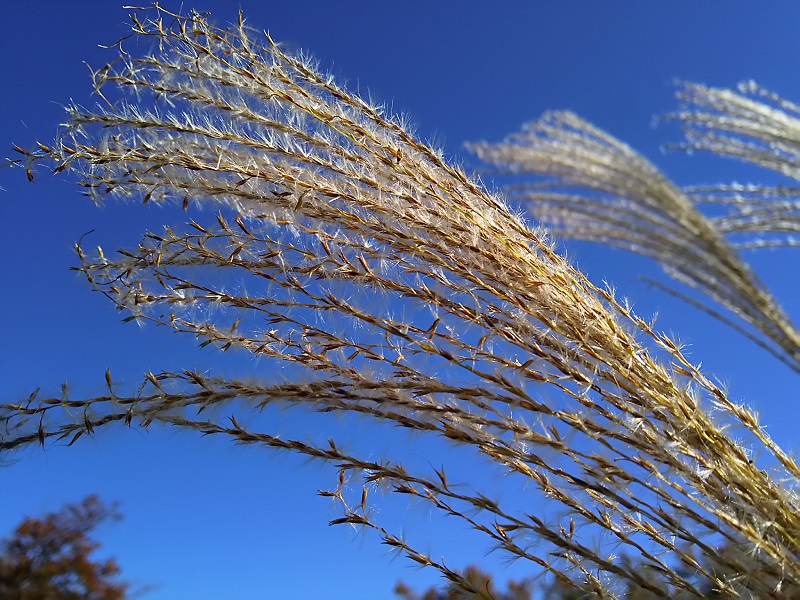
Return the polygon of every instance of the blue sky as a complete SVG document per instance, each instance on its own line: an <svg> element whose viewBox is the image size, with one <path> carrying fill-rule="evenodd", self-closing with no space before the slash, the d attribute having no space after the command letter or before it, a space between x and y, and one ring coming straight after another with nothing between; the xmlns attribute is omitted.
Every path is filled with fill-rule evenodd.
<svg viewBox="0 0 800 600"><path fill-rule="evenodd" d="M542 2L261 2L241 1L247 20L290 48L305 49L349 87L370 94L408 116L422 138L440 143L454 160L471 165L461 148L465 140L498 140L548 109L570 109L644 153L680 184L767 180L772 176L730 161L661 153L660 145L680 138L674 126L652 127L653 116L675 109L674 78L727 87L750 78L796 102L800 97L800 5L794 2ZM4 458L0 473L0 536L26 515L40 514L92 493L120 502L126 520L100 531L105 551L116 555L133 587L152 587L146 598L326 597L388 599L398 578L422 588L438 578L389 555L373 536L326 524L338 515L315 490L332 482L331 472L289 456L235 447L225 441L156 429L149 433L113 430L68 447L31 448ZM192 340L121 322L118 312L68 269L76 263L70 247L92 228L107 246L130 244L156 212L122 204L95 208L69 179L40 173L32 186L20 170L1 169L0 195L3 355L0 364L0 399L12 402L39 386L54 392L67 379L76 395L102 392L103 374L110 366L116 380L137 384L143 372L188 367L245 375L259 368L250 358L197 350ZM90 75L83 60L97 68L115 56L101 47L127 34L128 12L113 1L0 2L1 148L52 140L69 101L92 105ZM643 286L636 277L659 274L651 263L619 252L572 244L566 250L596 282L607 278L646 317L658 311L660 328L678 334L707 372L728 384L732 396L758 407L770 433L789 450L797 450L796 424L800 415L797 376L724 326ZM395 521L412 533L428 529L433 537L422 549L447 556L451 567L478 561L500 569L505 564L453 528L441 528L436 517L413 506ZM769 252L753 256L753 264L796 320L800 319L800 300L795 253ZM236 3L206 0L193 7L211 11L218 25L236 20ZM305 415L289 411L274 418L296 425ZM500 572L500 577L525 575L519 564ZM441 449L419 446L419 458Z"/></svg>

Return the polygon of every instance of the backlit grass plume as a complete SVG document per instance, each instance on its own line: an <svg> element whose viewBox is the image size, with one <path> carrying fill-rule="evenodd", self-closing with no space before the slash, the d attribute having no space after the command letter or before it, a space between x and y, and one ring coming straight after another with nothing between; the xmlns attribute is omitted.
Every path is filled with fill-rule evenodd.
<svg viewBox="0 0 800 600"><path fill-rule="evenodd" d="M672 117L682 122L687 142L673 147L691 151L709 151L715 154L744 160L800 181L800 107L749 81L739 85L738 91L706 87L698 84L685 83L679 93L679 98L685 106ZM712 220L716 229L735 238L738 247L748 249L782 246L798 246L797 234L800 230L800 191L796 187L731 184L688 188L688 193L695 202L711 202L728 207L728 213Z"/></svg>
<svg viewBox="0 0 800 600"><path fill-rule="evenodd" d="M468 146L483 160L516 175L537 175L541 178L509 185L509 196L531 207L531 212L557 236L598 242L630 250L657 260L671 277L701 292L736 316L731 318L678 292L672 292L729 324L794 369L800 372L800 331L744 261L725 234L758 231L777 234L755 243L755 247L766 245L792 245L791 239L784 235L798 229L798 205L790 197L781 203L769 202L782 191L741 187L694 188L685 192L663 175L657 168L631 148L570 112L551 112L500 143L473 143ZM699 200L726 202L732 207L731 216L715 220L708 219L695 205ZM695 138L694 146L721 152L712 134ZM696 114L692 118L709 127L714 123L728 123L721 117L717 120Z"/></svg>
<svg viewBox="0 0 800 600"><path fill-rule="evenodd" d="M719 185L701 185L684 188L684 191L697 206L704 204L724 209L722 213L708 218L717 231L726 235L734 246L740 250L749 250L780 247L797 247L800 243L800 188L784 186L771 187L759 185L734 183Z"/></svg>
<svg viewBox="0 0 800 600"><path fill-rule="evenodd" d="M683 104L682 109L672 116L682 123L687 142L679 147L690 150L709 151L717 155L738 158L783 174L795 179L800 179L800 107L761 87L752 80L739 85L738 91L721 88L711 88L700 84L687 82L683 83L677 97Z"/></svg>
<svg viewBox="0 0 800 600"><path fill-rule="evenodd" d="M798 467L765 433L752 412L734 403L684 358L677 344L634 315L556 254L542 233L411 134L398 119L336 85L303 57L291 56L241 23L229 30L216 29L199 13L181 17L158 8L148 21L134 14L134 36L153 39L156 53L139 57L127 53L94 75L95 90L110 101L104 110L72 109L63 139L25 157L29 167L43 160L76 176L96 202L115 197L182 204L191 216L186 224L144 234L138 247L91 255L78 247L84 276L132 319L156 322L223 350L235 348L260 358L253 380L238 381L190 371L147 374L138 392L120 393L107 372L108 394L92 398L38 397L0 407L3 449L60 439L70 443L113 422L139 427L159 423L293 452L333 463L340 479L323 493L341 504L341 522L376 530L386 543L476 595L470 580L417 548L430 540L408 541L384 525L372 507L385 492L410 496L486 535L487 544L530 564L532 574L547 570L586 592L613 599L631 584L657 597L702 596L700 581L710 582L725 594L779 598L800 581ZM355 419L354 426L395 426L461 444L478 464L492 463L519 491L499 497L479 480L452 481L448 454L429 457L431 468L407 463L414 442L384 461L348 450L316 428L295 439L280 437L253 414L278 402ZM741 544L747 558L718 550L729 543ZM720 258L724 274L739 268ZM746 275L725 285L748 285ZM765 299L751 310L767 312Z"/></svg>

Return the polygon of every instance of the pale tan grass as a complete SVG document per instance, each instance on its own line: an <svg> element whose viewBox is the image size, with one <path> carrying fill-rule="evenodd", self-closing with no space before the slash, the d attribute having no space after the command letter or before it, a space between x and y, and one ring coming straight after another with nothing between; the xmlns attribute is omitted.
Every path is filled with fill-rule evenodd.
<svg viewBox="0 0 800 600"><path fill-rule="evenodd" d="M735 231L756 230L787 233L796 229L797 206L785 203L782 209L774 204L758 214L741 202L736 216L721 220L708 219L694 204L701 199L681 190L645 158L623 143L570 112L551 112L500 143L472 143L467 146L483 160L517 176L534 175L539 179L511 183L507 189L509 196L522 203L557 236L581 239L624 248L655 259L672 278L698 291L732 313L728 318L711 309L706 311L732 325L796 371L800 371L800 333L786 313L724 235ZM792 245L786 237L772 239L772 244ZM679 292L673 291L702 309L708 303L694 301Z"/></svg>
<svg viewBox="0 0 800 600"><path fill-rule="evenodd" d="M159 8L146 20L134 14L134 35L156 41L157 52L140 58L129 54L95 73L95 88L112 102L101 111L70 108L70 124L61 141L26 156L26 165L44 161L74 175L97 202L116 196L184 205L192 216L186 225L143 235L140 246L91 256L79 247L82 274L133 319L162 324L222 350L235 347L297 375L294 381L237 381L190 371L147 374L139 391L123 393L106 374L109 393L92 398L39 397L0 406L3 449L61 439L70 443L114 422L142 428L157 423L292 452L335 464L339 482L321 492L339 502L341 517L334 520L376 531L387 544L471 592L480 593L464 576L384 526L372 508L386 491L414 498L484 534L488 544L599 597L616 598L630 584L659 597L674 597L678 591L700 598L699 576L729 595L785 598L784 590L799 583L797 464L768 437L753 412L735 403L686 359L677 344L597 287L554 251L544 234L406 130L402 122L340 87L305 59L291 56L241 23L229 30L217 29L200 14L181 16ZM310 430L302 440L280 437L249 415L276 404L303 405L315 411L357 416L455 442L517 483L528 508L448 479L448 456L434 457L441 468L409 466L403 452L383 461L357 454ZM718 551L718 544L727 540L747 546L749 563ZM532 508L544 501L559 508L548 518L537 515ZM618 550L610 554L592 541L606 535ZM640 557L635 566L624 555Z"/></svg>

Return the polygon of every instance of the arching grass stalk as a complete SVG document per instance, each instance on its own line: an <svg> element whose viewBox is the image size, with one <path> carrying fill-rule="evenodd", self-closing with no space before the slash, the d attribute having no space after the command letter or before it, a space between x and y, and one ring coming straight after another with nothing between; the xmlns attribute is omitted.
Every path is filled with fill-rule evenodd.
<svg viewBox="0 0 800 600"><path fill-rule="evenodd" d="M295 375L293 380L238 381L190 371L147 374L138 392L122 394L107 373L108 394L92 398L44 397L0 406L4 450L61 438L70 443L114 422L143 428L155 422L330 461L340 472L338 484L322 493L338 501L343 511L336 521L375 530L388 544L472 592L470 581L383 526L372 508L382 490L413 497L485 534L488 543L601 597L613 597L630 583L659 597L701 594L695 579L684 575L686 565L727 593L775 597L799 582L797 464L770 440L751 411L735 404L684 357L676 343L637 317L554 252L545 235L415 137L396 118L338 86L306 58L290 55L240 22L230 30L217 29L200 13L182 17L157 7L147 20L134 13L133 36L154 41L156 52L139 57L121 50L119 59L94 73L94 85L109 105L93 112L74 106L63 139L26 156L26 167L44 161L77 176L88 194L98 202L114 197L183 204L191 216L187 224L144 234L139 246L91 256L79 247L82 274L132 319L155 322L224 350L237 347ZM407 467L403 449L386 461L356 454L312 430L301 440L281 437L242 418L275 403L299 405L324 413L351 414L455 442L518 482L527 511L485 489L457 485L447 477L448 456L434 457L441 468ZM733 540L747 547L750 561L718 553L714 540ZM536 498L558 507L549 519L535 513ZM609 554L592 540L610 538L618 551ZM621 556L625 554L642 557L637 568ZM759 448L759 465L752 461L748 446Z"/></svg>

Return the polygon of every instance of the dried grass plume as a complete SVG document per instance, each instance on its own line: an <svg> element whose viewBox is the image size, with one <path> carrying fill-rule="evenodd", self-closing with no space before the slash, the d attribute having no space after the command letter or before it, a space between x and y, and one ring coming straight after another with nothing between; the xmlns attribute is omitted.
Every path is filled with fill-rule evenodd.
<svg viewBox="0 0 800 600"><path fill-rule="evenodd" d="M116 197L182 205L188 210L186 224L143 233L139 246L91 254L79 246L80 272L132 320L158 323L223 350L237 348L262 359L261 382L231 380L191 371L146 373L140 389L124 395L106 374L108 393L92 398L38 397L0 406L0 446L7 451L30 443L70 442L117 422L140 428L159 423L306 455L336 465L339 480L322 492L339 502L342 516L333 521L375 530L384 542L477 595L469 579L382 524L372 505L382 501L379 491L410 496L486 535L487 544L598 597L617 598L630 583L656 597L702 597L702 580L733 597L783 598L800 583L798 466L767 436L753 412L733 402L685 358L677 344L592 283L554 251L545 234L409 132L401 120L340 87L305 57L292 55L243 23L221 30L197 12L184 16L159 9L133 13L133 37L153 40L153 54L129 55L121 45L119 59L94 73L94 87L108 104L94 111L72 106L63 138L23 157L27 169L43 162L73 175L97 203ZM443 468L407 466L402 453L383 461L349 452L314 430L299 440L281 437L247 417L274 403L303 405L313 412L362 415L377 426L392 425L459 443L517 483L528 510L447 477L447 456L434 457ZM684 211L676 218L646 217L640 209L618 206L666 232L682 225L705 231L685 196L608 137L569 115L556 115L590 148L572 156L579 165L593 160L626 193L652 194ZM758 288L721 237L708 234L693 256L715 255L715 279L706 288L764 333L766 343L782 352L793 335L774 302ZM604 155L619 152L636 168L615 175ZM747 548L744 557L719 552L725 542ZM292 374L292 380L270 380L271 366ZM546 518L531 509L539 501L554 509ZM690 263L673 266L693 278ZM558 163L556 175L579 167Z"/></svg>

